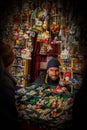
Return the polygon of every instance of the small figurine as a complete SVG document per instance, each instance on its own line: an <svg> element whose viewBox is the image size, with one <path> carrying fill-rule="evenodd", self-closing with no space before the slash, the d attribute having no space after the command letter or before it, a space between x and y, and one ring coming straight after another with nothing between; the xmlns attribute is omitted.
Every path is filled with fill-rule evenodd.
<svg viewBox="0 0 87 130"><path fill-rule="evenodd" d="M66 82L70 80L71 76L71 73L70 72L66 72L64 75L64 78Z"/></svg>

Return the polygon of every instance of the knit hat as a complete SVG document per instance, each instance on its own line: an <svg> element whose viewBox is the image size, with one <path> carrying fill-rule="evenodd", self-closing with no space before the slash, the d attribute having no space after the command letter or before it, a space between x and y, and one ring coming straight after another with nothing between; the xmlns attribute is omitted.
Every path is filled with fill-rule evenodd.
<svg viewBox="0 0 87 130"><path fill-rule="evenodd" d="M52 67L56 67L59 68L60 64L58 60L56 58L52 58L49 62L48 60L47 69L48 69Z"/></svg>
<svg viewBox="0 0 87 130"><path fill-rule="evenodd" d="M15 56L12 48L11 45L3 43L1 44L0 42L0 56L2 59L5 66L6 67L7 67L11 64L13 63Z"/></svg>

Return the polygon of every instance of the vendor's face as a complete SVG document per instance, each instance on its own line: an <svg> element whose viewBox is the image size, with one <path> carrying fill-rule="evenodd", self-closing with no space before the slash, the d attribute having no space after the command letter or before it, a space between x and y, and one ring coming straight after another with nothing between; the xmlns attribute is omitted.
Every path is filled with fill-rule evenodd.
<svg viewBox="0 0 87 130"><path fill-rule="evenodd" d="M59 74L59 68L56 67L52 67L48 69L47 72L49 76L52 80L56 80L58 78Z"/></svg>

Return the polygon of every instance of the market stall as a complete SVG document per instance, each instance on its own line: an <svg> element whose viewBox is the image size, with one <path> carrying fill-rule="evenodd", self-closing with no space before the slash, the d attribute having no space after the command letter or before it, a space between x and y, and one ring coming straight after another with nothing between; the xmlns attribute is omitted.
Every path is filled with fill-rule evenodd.
<svg viewBox="0 0 87 130"><path fill-rule="evenodd" d="M87 53L86 55L87 49L86 34L87 28L86 30L87 25L85 23L84 25L85 19L82 17L85 16L84 4L78 1L68 0L64 1L58 0L47 0L43 1L39 0L38 3L36 0L30 1L32 0L22 0L18 1L14 0L12 6L9 5L9 10L3 11L1 14L3 21L1 19L1 24L0 28L3 33L2 37L4 41L12 45L16 55L16 58L13 64L12 73L13 77L17 80L17 90L15 90L16 102L17 107L19 114L19 119L24 122L24 120L28 124L33 124L45 129L54 129L52 130L65 128L71 125L72 115L72 108L76 91L79 89L79 83L81 86L82 77L83 73L82 72L85 63L87 63ZM39 74L43 72L46 68L47 62L52 57L56 57L61 63L59 70L61 74L61 80L64 80L65 86L59 85L61 86L52 86L41 84L31 84ZM66 71L71 73L70 79L71 78L69 83L65 82L65 77L67 80Z"/></svg>

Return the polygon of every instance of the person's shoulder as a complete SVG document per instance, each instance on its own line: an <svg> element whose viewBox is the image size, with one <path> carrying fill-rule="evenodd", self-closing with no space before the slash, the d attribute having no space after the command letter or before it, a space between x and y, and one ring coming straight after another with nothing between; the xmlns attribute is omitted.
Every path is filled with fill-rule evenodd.
<svg viewBox="0 0 87 130"><path fill-rule="evenodd" d="M10 74L5 70L4 69L3 74L1 78L0 83L1 85L0 86L6 86L14 88L16 86L16 82L14 78L13 78L11 74Z"/></svg>
<svg viewBox="0 0 87 130"><path fill-rule="evenodd" d="M41 84L43 84L45 80L46 72L45 70L44 72L40 73L40 75L35 79L34 83Z"/></svg>
<svg viewBox="0 0 87 130"><path fill-rule="evenodd" d="M46 74L46 71L42 71L44 72L41 72L39 76L36 78L41 78L39 79L44 78L45 78Z"/></svg>

